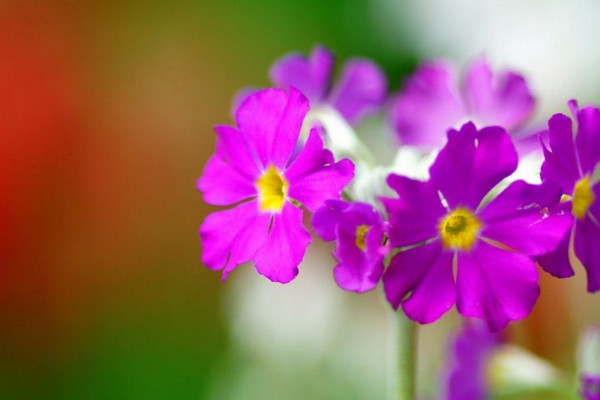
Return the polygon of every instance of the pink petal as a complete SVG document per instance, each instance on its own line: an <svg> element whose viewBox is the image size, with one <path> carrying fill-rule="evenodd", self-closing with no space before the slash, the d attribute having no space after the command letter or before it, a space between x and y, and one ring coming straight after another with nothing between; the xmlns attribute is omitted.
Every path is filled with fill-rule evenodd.
<svg viewBox="0 0 600 400"><path fill-rule="evenodd" d="M482 237L491 239L527 255L538 256L555 250L572 225L572 218L570 214L558 206L561 194L561 190L556 186L550 184L534 185L521 181L516 181L506 188L483 209L478 215L482 220L485 226L481 234Z"/></svg>
<svg viewBox="0 0 600 400"><path fill-rule="evenodd" d="M301 126L309 107L308 100L296 89L290 87L289 94L281 89L264 89L249 95L236 112L236 120L239 130L263 167L267 168L272 162L277 168L282 169L286 166L296 146Z"/></svg>
<svg viewBox="0 0 600 400"><path fill-rule="evenodd" d="M254 154L249 145L246 141L244 135L234 128L229 126L217 126L214 128L218 137L216 144L216 154L220 156L224 162L228 164L240 174L245 176L250 180L254 182L259 175L260 169Z"/></svg>
<svg viewBox="0 0 600 400"><path fill-rule="evenodd" d="M466 316L479 318L487 321L491 329L496 331L505 327L509 321L522 319L530 313L539 295L538 275L534 262L529 258L521 254L503 250L479 240L472 252L459 252L457 266L457 286L458 292L457 307L460 313Z"/></svg>
<svg viewBox="0 0 600 400"><path fill-rule="evenodd" d="M583 108L578 111L577 116L578 129L575 141L582 171L583 174L591 174L600 161L600 110L596 107L589 106Z"/></svg>
<svg viewBox="0 0 600 400"><path fill-rule="evenodd" d="M536 258L536 260L545 271L558 278L565 278L573 276L574 272L570 264L569 255L568 255L571 236L571 231L568 231L563 238L557 247L554 251L543 255Z"/></svg>
<svg viewBox="0 0 600 400"><path fill-rule="evenodd" d="M333 54L327 49L321 46L316 46L312 51L309 59L300 54L292 54L284 57L279 60L271 67L270 74L271 80L278 86L287 89L291 87L295 87L299 90L313 103L321 101L328 89L335 61Z"/></svg>
<svg viewBox="0 0 600 400"><path fill-rule="evenodd" d="M454 304L456 300L456 289L452 269L452 259L454 254L450 252L443 252L433 265L430 266L428 271L408 298L403 303L403 309L408 317L420 323L430 323L435 321L448 311Z"/></svg>
<svg viewBox="0 0 600 400"><path fill-rule="evenodd" d="M520 75L510 71L500 73L494 76L486 60L482 58L474 62L468 70L466 78L467 89L466 93L474 116L482 125L498 125L511 130L523 123L534 112L535 101L525 79Z"/></svg>
<svg viewBox="0 0 600 400"><path fill-rule="evenodd" d="M515 171L518 163L518 156L510 137L504 129L499 127L487 127L478 131L472 123L467 123L458 131L452 130L448 132L448 141L446 145L441 151L430 169L431 179L440 190L448 202L449 206L453 209L459 206L466 206L474 210L478 207L481 201L487 193L503 179Z"/></svg>
<svg viewBox="0 0 600 400"><path fill-rule="evenodd" d="M581 220L577 220L575 224L574 241L574 248L575 254L585 268L587 275L587 290L591 293L600 290L600 227L597 223L598 219L594 222L589 216ZM600 216L599 214L596 218Z"/></svg>
<svg viewBox="0 0 600 400"><path fill-rule="evenodd" d="M251 201L239 205L231 209L215 212L207 216L200 229L200 234L202 249L202 261L208 267L214 270L224 269L223 280L228 273L238 265L249 261L253 258L257 250L262 247L267 235L269 224L271 218L270 214L258 213L258 205L256 201Z"/></svg>
<svg viewBox="0 0 600 400"><path fill-rule="evenodd" d="M340 77L329 98L329 102L351 123L355 123L361 118L370 113L375 111L382 105L385 100L387 91L387 83L385 75L375 63L365 59L352 59L345 63Z"/></svg>
<svg viewBox="0 0 600 400"><path fill-rule="evenodd" d="M442 204L436 188L429 182L423 182L392 174L387 177L388 185L398 193L399 199L387 198L381 199L389 215L389 234L390 244L395 247L411 245L438 236L438 225L440 220L447 211Z"/></svg>
<svg viewBox="0 0 600 400"><path fill-rule="evenodd" d="M291 281L298 273L298 267L304 256L307 247L311 240L310 235L303 224L303 210L286 202L281 213L273 215L272 225L264 244L256 253L254 260L257 271L262 275L275 282L286 283Z"/></svg>
<svg viewBox="0 0 600 400"><path fill-rule="evenodd" d="M541 179L546 182L547 181L553 182L560 186L564 193L573 193L574 184L579 179L579 173L577 165L571 120L566 116L562 114L554 114L548 122L549 130L541 135L541 142L545 160L541 167ZM544 140L545 136L548 136L550 149L548 149Z"/></svg>
<svg viewBox="0 0 600 400"><path fill-rule="evenodd" d="M324 149L322 141L316 130L312 130L303 149L284 174L290 185L288 193L289 197L298 201L308 209L314 211L329 199L339 199L344 188L354 176L354 165L348 158L333 164L333 157L329 151Z"/></svg>
<svg viewBox="0 0 600 400"><path fill-rule="evenodd" d="M392 107L391 114L391 120L403 144L413 145L428 148L437 147L443 145L447 130L452 128L466 116L467 112L458 92L455 75L450 66L440 62L423 64L407 81L404 88L397 97Z"/></svg>
<svg viewBox="0 0 600 400"><path fill-rule="evenodd" d="M350 207L352 203L340 200L327 200L324 205L315 211L312 217L311 222L315 233L321 238L326 241L333 241L336 237L336 227L344 216L344 211Z"/></svg>
<svg viewBox="0 0 600 400"><path fill-rule="evenodd" d="M256 196L257 192L253 182L226 163L218 155L213 155L208 161L202 176L197 180L197 187L203 194L204 201L209 204L221 206L234 204L246 199Z"/></svg>
<svg viewBox="0 0 600 400"><path fill-rule="evenodd" d="M428 244L400 252L393 257L388 268L384 274L383 281L387 300L397 309L401 304L405 312L412 319L421 323L429 323L435 321L451 308L455 300L455 286L452 274L452 262L453 252L443 252L439 240Z"/></svg>

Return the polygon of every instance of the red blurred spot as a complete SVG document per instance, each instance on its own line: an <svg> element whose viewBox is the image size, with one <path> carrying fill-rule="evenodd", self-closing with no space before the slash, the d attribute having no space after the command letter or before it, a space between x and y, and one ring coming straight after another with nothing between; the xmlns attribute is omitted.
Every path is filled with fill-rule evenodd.
<svg viewBox="0 0 600 400"><path fill-rule="evenodd" d="M0 308L2 333L7 335L6 328L15 329L14 335L20 332L15 323L39 325L45 317L45 294L48 290L50 270L44 262L47 255L47 244L51 242L60 213L59 205L64 187L68 187L72 156L79 122L78 109L78 92L68 20L52 3L17 2L0 6Z"/></svg>

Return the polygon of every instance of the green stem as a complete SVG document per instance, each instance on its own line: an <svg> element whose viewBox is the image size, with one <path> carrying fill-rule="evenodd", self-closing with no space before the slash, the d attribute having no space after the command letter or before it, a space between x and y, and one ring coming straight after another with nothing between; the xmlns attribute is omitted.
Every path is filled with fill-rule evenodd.
<svg viewBox="0 0 600 400"><path fill-rule="evenodd" d="M525 387L519 387L511 389L506 389L501 391L497 391L491 394L491 399L496 400L512 399L516 396L519 396L533 394L539 394L541 395L546 394L559 396L561 398L567 400L577 400L581 397L578 395L577 388L568 386L560 383L557 383L553 385L549 385Z"/></svg>
<svg viewBox="0 0 600 400"><path fill-rule="evenodd" d="M396 347L396 353L394 381L394 394L393 398L396 400L414 400L415 396L416 345L415 324L405 316L401 310L395 313Z"/></svg>

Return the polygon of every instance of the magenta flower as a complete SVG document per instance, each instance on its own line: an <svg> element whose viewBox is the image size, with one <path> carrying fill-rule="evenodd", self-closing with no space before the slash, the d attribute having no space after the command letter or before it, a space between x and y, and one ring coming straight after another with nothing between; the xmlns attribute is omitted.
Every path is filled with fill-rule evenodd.
<svg viewBox="0 0 600 400"><path fill-rule="evenodd" d="M323 46L316 46L308 59L302 54L290 54L275 62L270 71L271 80L277 85L284 88L292 86L298 88L310 101L313 107L318 104L328 104L334 107L351 123L356 123L363 117L379 109L385 100L387 92L387 81L384 73L372 62L366 59L359 58L351 59L344 64L340 77L335 85L331 88L333 70L335 62L333 54Z"/></svg>
<svg viewBox="0 0 600 400"><path fill-rule="evenodd" d="M501 329L510 321L523 318L529 314L538 296L538 274L532 256L538 256L554 250L570 225L570 216L550 213L548 209L559 202L560 190L549 184L531 185L521 181L514 182L486 205L481 202L491 189L516 169L518 156L509 136L501 127L488 127L477 131L473 123L467 123L458 131L448 131L448 141L430 169L431 180L422 182L395 175L388 176L388 184L399 194L399 199L382 198L390 217L389 241L392 247L399 248L400 252L393 257L383 279L387 300L397 309L400 305L410 318L421 323L428 323L436 320L456 303L458 311L465 316L484 319L494 331Z"/></svg>
<svg viewBox="0 0 600 400"><path fill-rule="evenodd" d="M581 378L581 395L583 399L588 400L600 400L600 376L596 375L582 375Z"/></svg>
<svg viewBox="0 0 600 400"><path fill-rule="evenodd" d="M549 137L549 147L542 141L545 160L541 169L541 177L543 181L552 182L559 185L565 194L562 206L572 217L573 225L572 234L566 234L557 251L539 259L540 263L546 271L557 277L567 277L574 274L569 261L569 244L572 238L574 253L585 268L588 280L587 287L589 292L600 290L600 183L594 181L593 174L600 161L600 110L596 107L586 107L579 110L575 101L570 101L569 105L577 122L577 135L573 136L572 121L564 114L556 114L548 121L548 130L545 134Z"/></svg>
<svg viewBox="0 0 600 400"><path fill-rule="evenodd" d="M478 59L467 70L464 82L460 85L453 69L449 64L442 62L431 62L423 64L406 82L404 88L395 99L391 112L391 121L402 143L422 147L427 149L443 146L445 139L444 132L469 120L476 121L478 126L489 126L496 125L504 127L511 132L525 121L533 113L535 101L525 80L522 76L511 71L507 71L495 76L485 59Z"/></svg>
<svg viewBox="0 0 600 400"><path fill-rule="evenodd" d="M460 332L451 343L447 359L446 382L444 400L480 400L487 399L490 393L489 370L489 364L494 352L498 350L501 344L501 339L499 334L489 332L485 327L477 324L466 324Z"/></svg>
<svg viewBox="0 0 600 400"><path fill-rule="evenodd" d="M384 235L384 228L382 219L379 213L369 204L356 202L352 203L338 200L329 200L313 214L312 223L316 233L325 241L331 241L336 240L335 258L339 261L334 270L334 277L340 287L349 291L363 292L375 288L382 276L384 267L383 262L387 248L383 245Z"/></svg>
<svg viewBox="0 0 600 400"><path fill-rule="evenodd" d="M236 205L230 209L214 212L205 219L199 231L203 248L202 261L210 268L216 270L223 269L223 279L238 265L252 260L258 272L273 281L285 283L290 281L299 273L297 268L311 239L302 222L303 216L301 205L314 212L325 200L339 198L342 190L353 177L353 163L346 159L335 163L332 154L325 149L318 134L313 130L300 152L295 152L302 123L309 108L308 100L297 90L290 88L289 93L281 89L265 89L250 95L237 110L236 119L237 129L229 126L217 126L215 130L218 136L215 154L208 161L203 174L198 181L198 187L207 203L219 206Z"/></svg>

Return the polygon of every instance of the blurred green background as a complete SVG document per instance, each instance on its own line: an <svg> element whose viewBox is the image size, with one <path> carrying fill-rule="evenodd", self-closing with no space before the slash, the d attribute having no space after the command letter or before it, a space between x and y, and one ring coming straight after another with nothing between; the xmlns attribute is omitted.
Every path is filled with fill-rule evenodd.
<svg viewBox="0 0 600 400"><path fill-rule="evenodd" d="M0 121L5 125L0 136L0 315L0 399L382 399L386 390L388 311L377 292L361 296L341 292L332 281L327 248L317 248L308 265L320 266L318 259L325 259L324 268L305 266L300 275L307 278L289 289L264 282L248 267L236 271L224 285L219 275L201 266L197 229L210 208L203 204L194 184L214 146L213 125L230 123L229 111L232 97L243 86L268 86L267 69L275 59L291 51L308 52L315 43L326 44L342 60L355 55L372 58L386 70L392 90L425 56L452 57L460 61L475 55L446 43L448 51L437 54L421 42L419 30L395 30L388 2L382 1L187 1L7 1L0 3ZM577 279L562 283L543 277L543 295L532 317L514 327L515 340L564 368L573 369L574 341L583 326L598 320L598 298L584 293L581 272ZM427 383L437 379L436 361L445 347L444 334L456 324L453 314L436 326L423 327L422 350L438 354L421 356L422 391L433 394ZM422 10L396 3L398 26L420 19ZM267 334L260 331L267 320L271 324ZM556 96L555 104L563 105L567 99Z"/></svg>

